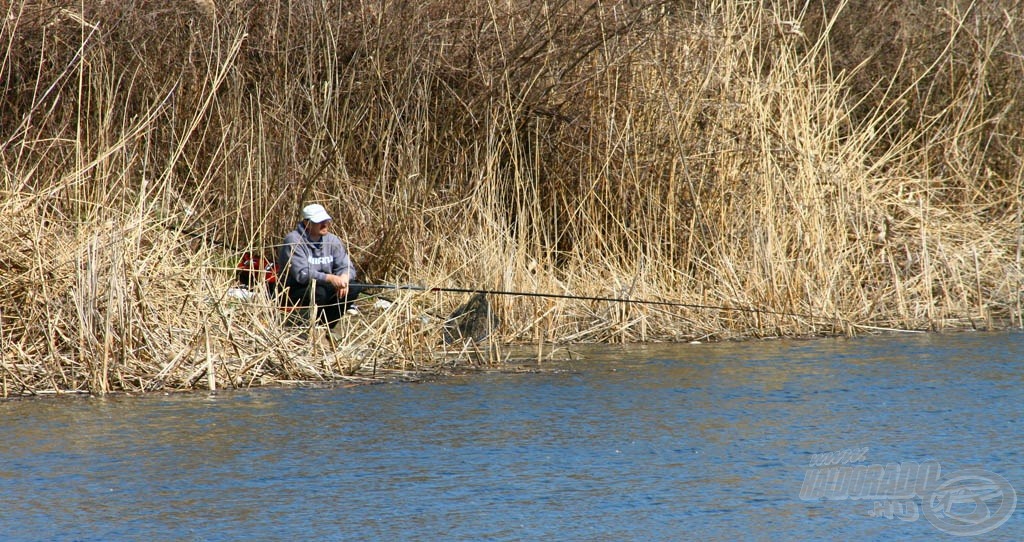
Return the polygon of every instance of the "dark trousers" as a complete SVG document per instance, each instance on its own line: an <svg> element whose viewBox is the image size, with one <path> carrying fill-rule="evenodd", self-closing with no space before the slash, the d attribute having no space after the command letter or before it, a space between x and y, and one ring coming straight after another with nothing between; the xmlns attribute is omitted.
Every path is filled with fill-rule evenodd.
<svg viewBox="0 0 1024 542"><path fill-rule="evenodd" d="M344 298L339 297L336 289L330 283L317 281L315 291L312 296L308 285L296 284L289 285L287 289L287 295L282 298L285 308L292 311L305 309L310 307L314 298L317 311L317 321L319 325L326 325L331 328L338 322L358 296L362 289L350 285L347 294Z"/></svg>

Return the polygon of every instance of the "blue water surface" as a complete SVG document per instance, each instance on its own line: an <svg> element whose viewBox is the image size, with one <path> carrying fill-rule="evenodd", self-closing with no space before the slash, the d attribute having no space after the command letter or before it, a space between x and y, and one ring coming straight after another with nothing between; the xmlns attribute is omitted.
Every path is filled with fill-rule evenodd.
<svg viewBox="0 0 1024 542"><path fill-rule="evenodd" d="M1024 540L1021 507L990 532L965 538L943 530L922 514L914 519L891 502L849 498L802 498L801 489L816 453L860 449L855 466L938 462L945 478L970 468L998 474L1018 492L1024 491L1021 414L1024 388L1024 335L1017 333L960 333L790 341L756 341L739 343L572 347L573 361L543 363L541 372L522 374L483 373L412 383L321 389L275 389L135 397L22 399L0 402L0 540L609 540Z"/></svg>

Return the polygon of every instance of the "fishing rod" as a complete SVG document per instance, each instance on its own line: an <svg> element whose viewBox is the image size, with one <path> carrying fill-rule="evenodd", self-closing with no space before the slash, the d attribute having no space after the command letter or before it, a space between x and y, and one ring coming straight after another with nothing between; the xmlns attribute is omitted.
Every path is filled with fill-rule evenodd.
<svg viewBox="0 0 1024 542"><path fill-rule="evenodd" d="M446 287L436 287L404 284L370 284L353 282L352 286L364 289L377 289L403 291L441 292L529 297L561 299L618 303L626 303L648 305L691 308L697 309L735 311L823 320L836 320L833 318L791 312L775 311L752 307L715 305L668 301L595 296L586 296L552 293L470 288Z"/></svg>
<svg viewBox="0 0 1024 542"><path fill-rule="evenodd" d="M776 311L753 307L714 305L667 301L598 296L585 296L566 294L471 288L447 287L432 287L409 284L369 283L354 282L350 285L364 289L372 289L402 291L439 292L509 296L619 303L712 310L735 311L759 314L782 316L836 322L841 320L833 317L782 311ZM223 241L209 238L205 233L178 226L177 230L185 234L228 249L240 250Z"/></svg>

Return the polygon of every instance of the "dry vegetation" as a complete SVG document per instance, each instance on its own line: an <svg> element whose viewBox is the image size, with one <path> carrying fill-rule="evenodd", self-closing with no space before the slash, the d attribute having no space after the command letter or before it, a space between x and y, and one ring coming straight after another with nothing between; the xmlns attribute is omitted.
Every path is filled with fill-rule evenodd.
<svg viewBox="0 0 1024 542"><path fill-rule="evenodd" d="M822 1L625 2L496 0L402 2L13 0L0 15L0 394L131 391L255 385L290 380L364 380L391 374L494 362L502 354L469 346L454 353L440 341L442 318L465 299L457 295L400 292L392 309L346 320L330 338L287 326L270 302L241 303L226 296L240 250L273 253L272 246L293 224L304 201L321 201L336 215L365 280L647 299L759 309L806 316L503 296L490 299L501 318L500 342L642 341L845 333L881 328L934 329L1019 324L1021 235L1024 4L990 0L917 3Z"/></svg>

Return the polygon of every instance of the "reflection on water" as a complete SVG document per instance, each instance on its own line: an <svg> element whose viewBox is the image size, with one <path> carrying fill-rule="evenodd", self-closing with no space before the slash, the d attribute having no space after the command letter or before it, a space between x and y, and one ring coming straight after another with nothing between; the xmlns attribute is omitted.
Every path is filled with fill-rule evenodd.
<svg viewBox="0 0 1024 542"><path fill-rule="evenodd" d="M910 522L871 516L873 502L800 500L801 486L812 454L867 446L866 464L939 461L945 473L975 467L1001 474L1019 491L1024 490L1021 418L1024 334L941 335L717 344L577 347L578 361L544 365L553 371L534 374L480 374L425 383L314 390L295 389L129 398L17 400L0 403L0 532L5 540L280 540L284 539L481 540L884 539L921 540L952 539L924 519ZM987 535L999 540L1021 540L1024 529L1019 513Z"/></svg>

